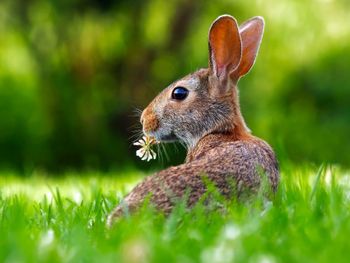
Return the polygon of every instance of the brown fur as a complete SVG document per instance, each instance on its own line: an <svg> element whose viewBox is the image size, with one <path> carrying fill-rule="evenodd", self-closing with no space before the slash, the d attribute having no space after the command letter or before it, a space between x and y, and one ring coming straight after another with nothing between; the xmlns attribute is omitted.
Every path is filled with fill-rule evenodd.
<svg viewBox="0 0 350 263"><path fill-rule="evenodd" d="M157 118L153 110L153 105L149 105L142 114L141 119L141 123L143 124L143 128L145 132L151 132L157 130L159 123Z"/></svg>
<svg viewBox="0 0 350 263"><path fill-rule="evenodd" d="M177 200L183 197L187 190L189 194L188 201L189 207L193 206L207 190L203 179L204 175L217 187L221 194L229 198L234 193L239 195L248 188L252 192L256 192L261 183L261 170L266 175L273 191L277 189L279 177L277 162L273 151L267 143L251 134L245 123L240 110L238 91L236 84L241 76L247 73L254 63L261 39L264 25L262 18L254 18L248 21L239 29L235 19L229 16L221 16L213 24L209 33L209 55L210 61L208 69L201 69L172 84L156 97L144 111L141 117L144 133L153 136L159 141L166 141L179 140L185 143L188 149L186 160L184 164L166 169L148 177L134 188L111 214L108 219L109 226L127 210L133 211L141 205L147 196L150 196L152 204L158 209L166 213L170 213ZM178 86L186 87L189 91L188 97L180 102L171 98L172 90ZM232 187L232 180L236 184Z"/></svg>

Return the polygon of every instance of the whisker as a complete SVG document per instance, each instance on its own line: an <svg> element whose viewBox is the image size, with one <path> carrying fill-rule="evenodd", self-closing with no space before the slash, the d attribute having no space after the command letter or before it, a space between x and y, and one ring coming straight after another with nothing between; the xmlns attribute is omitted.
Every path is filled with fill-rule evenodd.
<svg viewBox="0 0 350 263"><path fill-rule="evenodd" d="M157 146L157 154L159 158L159 161L163 166L164 162L163 155L161 149L161 145L157 144L156 148Z"/></svg>
<svg viewBox="0 0 350 263"><path fill-rule="evenodd" d="M133 114L132 112L131 117L139 119L134 123L132 124L126 129L129 131L133 134L129 139L134 138L134 134L135 134L136 134L136 137L140 137L141 133L143 136L142 130L142 126L140 122L139 121L140 115L141 117L142 112L143 111L135 107L133 110Z"/></svg>
<svg viewBox="0 0 350 263"><path fill-rule="evenodd" d="M130 128L130 132L133 134L140 133L142 133L142 127L136 127L131 130Z"/></svg>
<svg viewBox="0 0 350 263"><path fill-rule="evenodd" d="M186 150L187 148L187 147L185 143L181 141L179 141L180 145L184 147Z"/></svg>
<svg viewBox="0 0 350 263"><path fill-rule="evenodd" d="M169 161L170 160L169 156L167 152L166 146L163 144L161 144L161 146L163 150L166 160Z"/></svg>
<svg viewBox="0 0 350 263"><path fill-rule="evenodd" d="M141 123L137 122L132 124L128 127L128 130L132 132L136 130L137 131L142 130L142 126Z"/></svg>
<svg viewBox="0 0 350 263"><path fill-rule="evenodd" d="M133 134L130 136L129 136L128 140L133 140L131 141L135 142L139 140L143 137L143 132L141 131L135 131L134 134Z"/></svg>
<svg viewBox="0 0 350 263"><path fill-rule="evenodd" d="M140 109L135 107L132 112L132 117L135 117L140 118L143 111Z"/></svg>
<svg viewBox="0 0 350 263"><path fill-rule="evenodd" d="M180 152L179 151L178 145L179 144L175 143L174 142L173 147L176 153Z"/></svg>

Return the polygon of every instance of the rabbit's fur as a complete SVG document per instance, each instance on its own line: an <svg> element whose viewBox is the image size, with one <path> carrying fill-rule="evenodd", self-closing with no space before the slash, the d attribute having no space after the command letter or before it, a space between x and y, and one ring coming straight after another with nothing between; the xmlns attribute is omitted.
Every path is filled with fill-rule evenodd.
<svg viewBox="0 0 350 263"><path fill-rule="evenodd" d="M254 63L260 44L263 35L264 21L261 17L254 17L238 27L236 20L232 16L224 15L214 21L209 31L209 68L199 70L172 84L160 93L148 106L143 112L141 118L144 133L154 137L159 141L172 141L179 140L185 143L188 149L186 160L184 164L166 169L148 177L131 191L122 202L108 217L108 225L112 224L115 219L123 214L126 210L133 211L139 207L148 196L156 208L166 213L171 212L175 201L188 193L188 205L192 207L206 191L206 184L203 180L203 176L207 177L218 189L222 194L228 197L233 193L240 194L245 188L255 192L261 183L261 172L267 177L273 191L276 191L279 179L278 165L273 151L267 143L251 134L245 123L240 111L238 92L236 84L240 78L248 72ZM184 87L189 91L188 96L182 101L171 98L174 87ZM230 182L235 182L234 188Z"/></svg>

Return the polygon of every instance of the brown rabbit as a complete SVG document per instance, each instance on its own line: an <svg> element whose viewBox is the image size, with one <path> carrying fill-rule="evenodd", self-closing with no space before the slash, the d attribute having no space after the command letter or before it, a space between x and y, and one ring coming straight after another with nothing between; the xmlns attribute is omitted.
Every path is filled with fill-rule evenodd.
<svg viewBox="0 0 350 263"><path fill-rule="evenodd" d="M260 17L255 17L247 21L238 27L236 20L232 16L224 15L217 18L213 23L209 31L209 68L199 70L172 84L160 93L147 107L143 112L141 118L144 134L155 137L157 141L164 142L179 140L186 144L188 151L185 163L175 167L171 167L148 177L133 189L108 217L107 224L110 225L127 210L132 212L139 207L148 196L156 208L168 214L174 206L174 201L188 193L188 204L190 208L206 191L206 184L203 180L203 176L207 177L218 189L224 196L230 196L233 192L238 194L245 189L249 189L254 192L258 189L261 179L261 171L267 177L273 191L276 191L279 179L279 171L274 152L266 142L252 135L247 127L241 114L237 86L238 80L250 70L254 63L262 38L264 26L264 20ZM232 188L232 180L237 185Z"/></svg>

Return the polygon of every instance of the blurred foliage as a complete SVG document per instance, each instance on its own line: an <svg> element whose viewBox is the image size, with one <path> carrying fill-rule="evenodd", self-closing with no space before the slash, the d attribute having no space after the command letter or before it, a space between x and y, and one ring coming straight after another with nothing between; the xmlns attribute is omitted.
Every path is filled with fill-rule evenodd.
<svg viewBox="0 0 350 263"><path fill-rule="evenodd" d="M192 71L207 65L207 34L210 24L217 16L225 13L232 14L241 22L255 15L262 15L266 21L265 35L258 59L253 71L240 82L242 110L248 124L255 134L265 139L275 148L280 159L288 158L294 161L334 162L346 165L350 164L350 55L350 24L348 20L350 5L348 0L333 0L289 1L285 0L227 1L150 0L138 1L86 0L38 1L1 0L0 8L0 167L10 169L22 169L42 168L52 170L72 168L116 169L140 162L135 159L134 149L130 147L133 125L138 123L138 117L134 117L134 107L143 108L161 90L173 81ZM170 154L171 163L181 162L183 154Z"/></svg>

